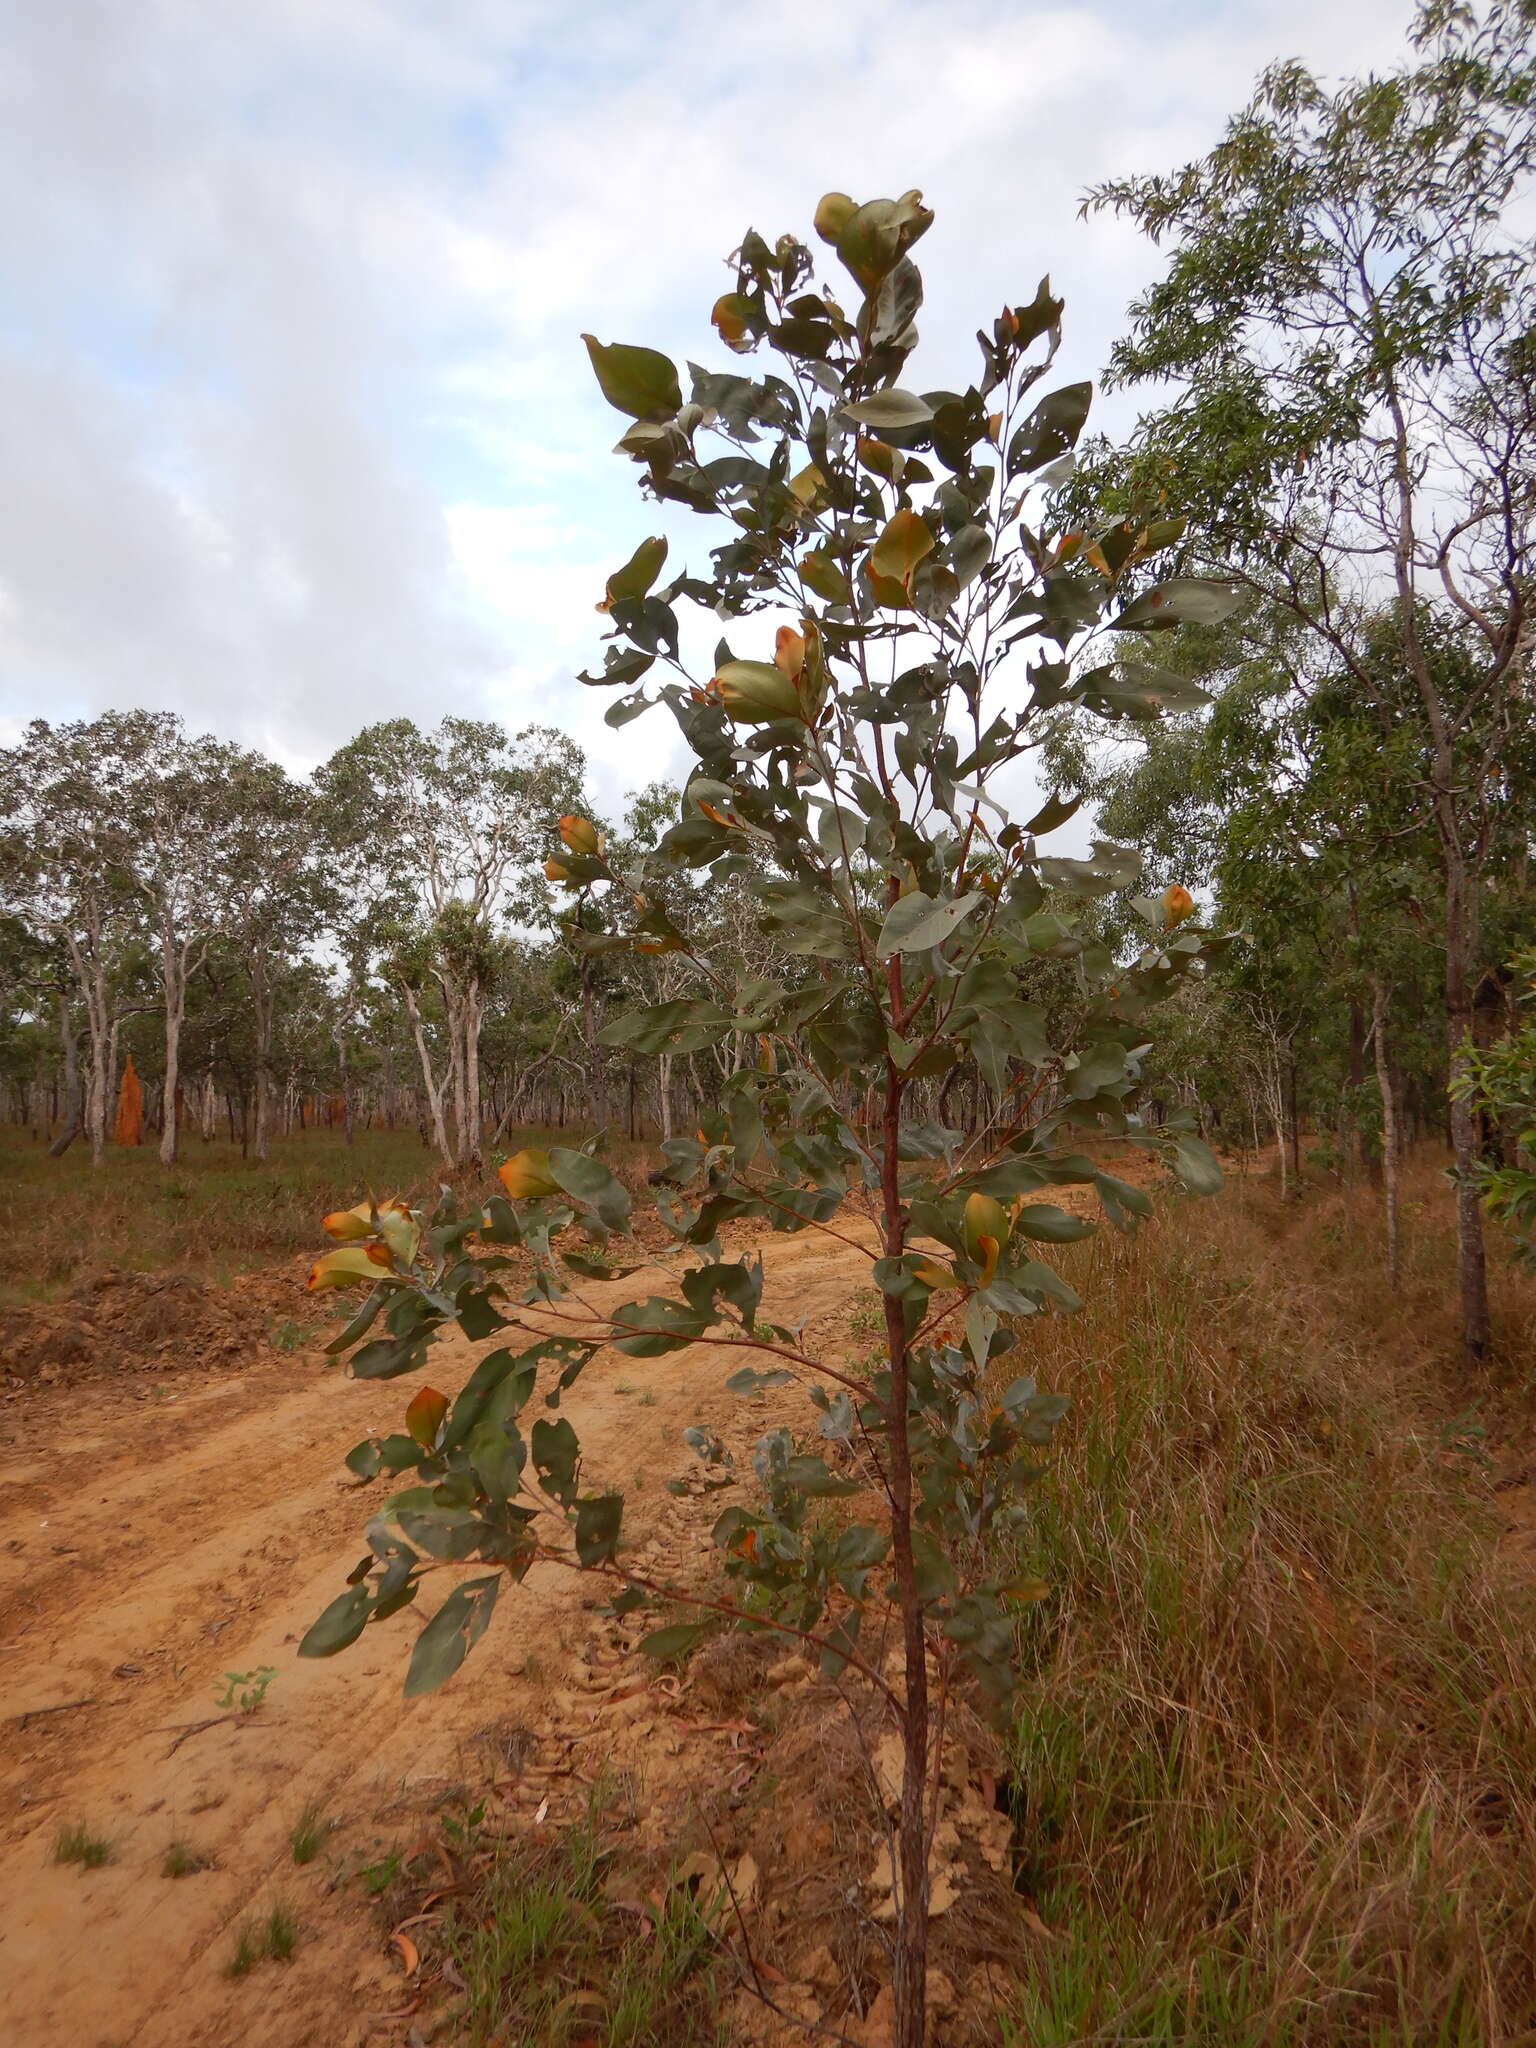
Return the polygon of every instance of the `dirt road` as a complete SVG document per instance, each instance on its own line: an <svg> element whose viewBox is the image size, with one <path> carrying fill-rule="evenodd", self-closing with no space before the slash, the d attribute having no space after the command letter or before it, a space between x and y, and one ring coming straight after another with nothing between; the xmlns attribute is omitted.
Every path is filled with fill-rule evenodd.
<svg viewBox="0 0 1536 2048"><path fill-rule="evenodd" d="M417 1382L352 1382L311 1356L260 1363L239 1374L180 1378L157 1390L99 1384L22 1397L0 1413L0 2015L16 2048L326 2048L404 2040L408 1986L382 1946L358 1884L335 1879L384 1850L427 1793L484 1774L476 1737L513 1721L537 1731L593 1634L592 1589L575 1574L543 1566L502 1607L467 1669L429 1701L403 1703L399 1690L410 1642L433 1602L391 1619L333 1661L298 1661L296 1642L358 1556L365 1504L340 1462L359 1436L392 1429ZM697 1466L679 1432L700 1421L744 1444L766 1421L721 1388L728 1367L704 1344L659 1361L600 1355L565 1404L583 1439L588 1480L629 1490L626 1525L655 1564L672 1572L703 1556L719 1500L677 1500L664 1482ZM769 1311L837 1345L869 1267L857 1251L812 1234L772 1240L767 1252ZM239 1924L279 1899L295 1908L301 1936L293 1963L233 1981L224 1975ZM52 1861L58 1827L79 1821L111 1839L112 1861L92 1871ZM217 1714L213 1695L223 1672L276 1669L260 1712ZM294 1867L288 1832L309 1803L339 1821L314 1864ZM451 1393L484 1347L443 1344L427 1377ZM211 1867L173 1881L160 1868L173 1840L208 1859Z"/></svg>

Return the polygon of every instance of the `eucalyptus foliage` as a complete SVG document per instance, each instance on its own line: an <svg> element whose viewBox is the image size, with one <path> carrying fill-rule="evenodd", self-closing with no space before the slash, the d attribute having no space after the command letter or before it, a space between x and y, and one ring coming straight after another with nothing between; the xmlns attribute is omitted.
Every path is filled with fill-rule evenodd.
<svg viewBox="0 0 1536 2048"><path fill-rule="evenodd" d="M1445 1028L1458 1193L1458 1276L1467 1356L1485 1357L1491 1340L1469 1095L1457 1083L1473 1011L1486 875L1497 850L1493 814L1529 815L1531 593L1536 571L1536 265L1536 4L1531 0L1426 0L1416 12L1409 60L1390 71L1327 85L1294 61L1271 66L1214 150L1168 174L1119 178L1088 201L1130 217L1167 252L1163 272L1132 307L1130 331L1111 354L1112 379L1154 389L1133 446L1097 466L1133 489L1176 488L1200 530L1193 558L1222 570L1292 615L1375 709L1386 741L1405 714L1417 727L1411 796L1433 834L1441 877ZM1454 633L1463 657L1447 668L1436 651ZM1382 687L1382 623L1389 624L1392 660Z"/></svg>
<svg viewBox="0 0 1536 2048"><path fill-rule="evenodd" d="M1027 1493L1065 1407L1012 1362L1035 1316L1080 1305L1049 1253L1096 1228L1053 1198L1067 1184L1090 1188L1113 1226L1129 1231L1151 1207L1146 1191L1083 1150L1087 1135L1164 1160L1191 1191L1211 1192L1220 1172L1190 1123L1153 1131L1138 1109L1151 1012L1217 948L1182 887L1135 900L1144 938L1127 959L1091 937L1093 906L1136 883L1139 859L1099 840L1079 858L1042 849L1076 807L1051 795L1014 820L1000 795L1069 712L1142 722L1200 695L1148 656L1181 620L1215 621L1234 601L1225 584L1153 570L1183 523L1119 515L1061 531L1051 509L1089 410L1087 384L1049 385L1063 307L1046 282L979 332L980 368L966 390L920 389L909 374L923 287L911 251L932 220L915 191L893 202L824 198L815 225L855 287L820 285L810 245L747 234L712 322L740 369L679 368L654 349L586 338L645 495L722 522L708 574L665 574L667 541L646 538L607 582L608 649L588 683L620 689L610 725L664 705L693 752L681 813L648 852L620 862L585 818L565 817L545 874L571 891L570 942L593 953L670 954L691 973L690 993L620 1014L601 1035L628 1054L667 1057L744 1037L758 1046L692 1135L669 1139L656 1209L674 1249L652 1255L632 1235L631 1195L592 1147L521 1154L500 1170L506 1193L460 1214L448 1199L431 1222L365 1205L328 1223L345 1245L317 1265L314 1284L374 1281L363 1307L330 1348L364 1378L414 1373L441 1329L510 1341L482 1358L457 1400L419 1392L400 1433L359 1444L348 1461L360 1478L410 1476L368 1523L368 1553L301 1647L329 1655L408 1602L439 1564L477 1562L417 1638L406 1689L420 1694L450 1677L487 1627L500 1590L548 1557L606 1576L618 1614L689 1596L627 1566L621 1496L588 1486L563 1397L603 1346L648 1361L708 1339L743 1397L798 1380L809 1397L803 1430L769 1429L754 1454L762 1495L721 1515L713 1536L750 1606L736 1621L781 1630L882 1698L905 1744L895 1991L901 2043L921 2039L931 1688L966 1678L997 1703L1014 1687L1017 1622L1040 1583L994 1570L1021 1549ZM726 1255L723 1225L763 1232L829 1231L865 1259L885 1305L883 1354L867 1366L819 1354L782 1310L765 1311L763 1257ZM688 920L726 887L746 889L788 972L773 980L729 973ZM991 1112L973 1135L908 1114L913 1087L965 1061L981 1070ZM1028 993L1042 960L1070 969L1074 994L1063 1028ZM711 662L696 672L683 654L685 604L725 625ZM904 1653L894 1667L866 1646L894 1604ZM648 1637L653 1654L683 1653L711 1619ZM592 1281L633 1285L621 1306L593 1306ZM856 1495L881 1503L868 1521L826 1506ZM580 913L604 898L604 930Z"/></svg>
<svg viewBox="0 0 1536 2048"><path fill-rule="evenodd" d="M1514 1236L1514 1258L1529 1270L1536 1271L1536 949L1529 949L1512 964L1524 1013L1517 1027L1486 1049L1468 1043L1458 1084L1473 1107L1502 1126L1506 1140L1505 1155L1497 1161L1482 1158L1476 1167L1476 1183L1488 1211Z"/></svg>

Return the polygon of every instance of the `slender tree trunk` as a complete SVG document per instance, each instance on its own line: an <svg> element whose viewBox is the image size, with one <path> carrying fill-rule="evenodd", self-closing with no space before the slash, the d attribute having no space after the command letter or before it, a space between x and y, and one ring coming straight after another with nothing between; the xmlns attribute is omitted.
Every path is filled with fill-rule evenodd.
<svg viewBox="0 0 1536 2048"><path fill-rule="evenodd" d="M430 1117L432 1138L445 1164L453 1164L453 1154L449 1144L444 1116L443 1091L433 1071L420 1012L414 993L408 986L402 986L402 992L418 1056Z"/></svg>
<svg viewBox="0 0 1536 2048"><path fill-rule="evenodd" d="M333 1035L337 1051L341 1083L343 1112L344 1140L349 1147L355 1143L355 1127L354 1100L348 1050L348 1034L344 1022Z"/></svg>
<svg viewBox="0 0 1536 2048"><path fill-rule="evenodd" d="M1286 1072L1286 1097L1291 1155L1292 1174L1299 1186L1301 1179L1300 1137L1299 1116L1297 1101L1297 1059L1293 1048L1289 1054Z"/></svg>
<svg viewBox="0 0 1536 2048"><path fill-rule="evenodd" d="M73 966L83 1002L90 1050L90 1065L85 1091L85 1126L90 1139L93 1167L103 1164L107 1135L110 1089L110 1045L112 1029L109 1019L106 974L101 957L101 934L95 923L90 923L85 934L86 946L74 932L64 932L63 938Z"/></svg>
<svg viewBox="0 0 1536 2048"><path fill-rule="evenodd" d="M673 1054L665 1054L659 1057L658 1068L661 1130L664 1141L670 1140L673 1134L672 1069Z"/></svg>
<svg viewBox="0 0 1536 2048"><path fill-rule="evenodd" d="M598 1131L606 1126L607 1109L601 1049L596 1039L595 999L590 955L582 954L580 969L584 1034L589 1058L592 1122Z"/></svg>
<svg viewBox="0 0 1536 2048"><path fill-rule="evenodd" d="M268 982L265 960L259 957L252 964L252 988L256 1027L256 1053L254 1083L255 1113L253 1150L258 1161L266 1162L269 1157L272 1079L273 998Z"/></svg>
<svg viewBox="0 0 1536 2048"><path fill-rule="evenodd" d="M1289 1160L1290 1156L1285 1111L1285 1095L1280 1053L1277 1043L1267 1064L1266 1081L1270 1112L1275 1132L1280 1173L1280 1196L1282 1203L1288 1202L1290 1191Z"/></svg>
<svg viewBox="0 0 1536 2048"><path fill-rule="evenodd" d="M1489 1352L1491 1336L1482 1212L1474 1175L1476 1159L1476 1114L1466 1091L1457 1085L1465 1069L1465 1049L1472 1027L1472 971L1478 948L1480 863L1472 864L1457 795L1460 777L1454 732L1420 636L1418 595L1414 583L1417 475L1401 401L1394 388L1387 399L1393 425L1398 513L1395 566L1404 659L1420 696L1432 745L1433 811L1445 882L1445 999L1448 1043L1449 1122L1456 1179L1457 1257L1464 1349L1470 1361L1481 1362Z"/></svg>
<svg viewBox="0 0 1536 2048"><path fill-rule="evenodd" d="M1401 1269L1399 1172L1400 1138L1396 1078L1392 1068L1388 1029L1389 998L1386 984L1380 978L1373 982L1372 1028L1376 1072L1382 1107L1382 1130L1383 1182L1389 1281L1394 1294L1400 1289Z"/></svg>
<svg viewBox="0 0 1536 2048"><path fill-rule="evenodd" d="M59 996L59 1018L63 1060L64 1098L64 1128L50 1145L48 1155L55 1158L63 1155L79 1133L83 1118L83 1093L78 1061L78 1041L68 997L61 992Z"/></svg>
<svg viewBox="0 0 1536 2048"><path fill-rule="evenodd" d="M1450 1131L1456 1180L1457 1260L1464 1348L1470 1360L1480 1362L1489 1354L1491 1335L1482 1211L1475 1176L1478 1153L1476 1112L1467 1093L1456 1085L1464 1071L1472 1026L1471 969L1477 938L1477 912L1465 857L1442 833L1446 873L1445 991L1450 1081Z"/></svg>
<svg viewBox="0 0 1536 2048"><path fill-rule="evenodd" d="M443 990L449 1052L449 1075L455 1144L453 1155L454 1163L461 1163L468 1157L469 1125L466 1089L465 1052L467 1028L462 994L445 983Z"/></svg>
<svg viewBox="0 0 1536 2048"><path fill-rule="evenodd" d="M465 1163L476 1166L481 1165L483 1120L479 1050L479 1043L485 1005L478 981L472 981L465 993L464 1010L464 1064L467 1125L461 1136L461 1153Z"/></svg>
<svg viewBox="0 0 1536 2048"><path fill-rule="evenodd" d="M179 1064L180 1040L184 1015L184 989L168 980L166 989L165 1030L165 1067L162 1132L159 1155L162 1164L168 1167L177 1161L179 1138Z"/></svg>
<svg viewBox="0 0 1536 2048"><path fill-rule="evenodd" d="M908 1336L903 1305L894 1294L884 1296L890 1375L889 1491L893 1566L901 1614L905 1666L902 1787L897 1829L898 1929L893 1975L894 2048L924 2048L929 1900L929 1853L927 1821L930 1734L925 1627L918 1593L913 1538L913 1480L910 1457ZM901 1200L900 1123L903 1086L899 1070L888 1058L885 1072L882 1155L883 1253L899 1260L905 1247L906 1214ZM899 955L888 968L892 1016L901 1019L902 977Z"/></svg>

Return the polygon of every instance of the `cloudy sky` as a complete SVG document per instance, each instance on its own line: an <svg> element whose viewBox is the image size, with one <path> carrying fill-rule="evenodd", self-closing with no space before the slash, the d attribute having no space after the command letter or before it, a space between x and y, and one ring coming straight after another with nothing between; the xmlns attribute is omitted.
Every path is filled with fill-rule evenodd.
<svg viewBox="0 0 1536 2048"><path fill-rule="evenodd" d="M1266 60L1296 54L1331 74L1394 61L1410 0L1169 0L1150 10L1111 0L781 0L777 6L514 0L41 0L10 10L0 63L0 739L28 718L154 705L306 768L369 720L459 713L566 725L587 745L604 804L674 763L663 714L608 733L604 696L572 680L597 650L602 579L657 522L611 445L623 426L592 386L580 331L716 361L706 317L743 227L804 232L823 189L869 197L919 186L939 216L920 252L929 292L917 383L969 380L968 336L1048 271L1068 300L1065 378L1094 373L1153 254L1120 224L1076 219L1083 187L1120 171L1165 167L1209 145Z"/></svg>

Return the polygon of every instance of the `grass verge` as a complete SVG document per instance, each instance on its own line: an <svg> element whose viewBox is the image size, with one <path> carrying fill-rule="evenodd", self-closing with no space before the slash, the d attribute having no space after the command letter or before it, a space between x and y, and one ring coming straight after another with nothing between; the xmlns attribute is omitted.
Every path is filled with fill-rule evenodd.
<svg viewBox="0 0 1536 2048"><path fill-rule="evenodd" d="M1386 1291L1371 1189L1324 1188L1284 1211L1266 1187L1235 1185L1217 1204L1174 1204L1137 1245L1099 1238L1061 1262L1088 1309L1026 1329L1008 1365L1073 1398L1074 1418L1037 1496L1019 1564L1057 1589L1027 1620L1033 1673L1011 1736L1019 1878L1052 1931L1010 2005L1007 2040L1040 2048L1091 2039L1262 2048L1462 2048L1534 2038L1536 1993L1536 1585L1499 1563L1496 1480L1486 1448L1530 1428L1520 1355L1536 1330L1536 1290L1501 1269L1497 1284L1506 1369L1471 1384L1455 1361L1445 1184L1426 1167L1416 1173L1412 1256L1402 1297Z"/></svg>
<svg viewBox="0 0 1536 2048"><path fill-rule="evenodd" d="M93 1169L88 1149L77 1143L62 1159L49 1159L45 1141L13 1126L0 1126L0 1305L59 1296L107 1267L149 1272L170 1269L220 1281L322 1247L319 1219L330 1210L351 1206L371 1190L378 1196L399 1194L430 1203L444 1174L434 1152L422 1145L415 1129L362 1131L349 1148L340 1132L322 1129L275 1140L267 1163L241 1158L239 1145L187 1136L177 1165L163 1169L153 1146L109 1147L100 1169ZM527 1144L578 1142L576 1133L524 1130L506 1136L495 1156ZM612 1149L616 1163L640 1157L642 1149L621 1142ZM468 1184L482 1195L494 1188L489 1166Z"/></svg>

